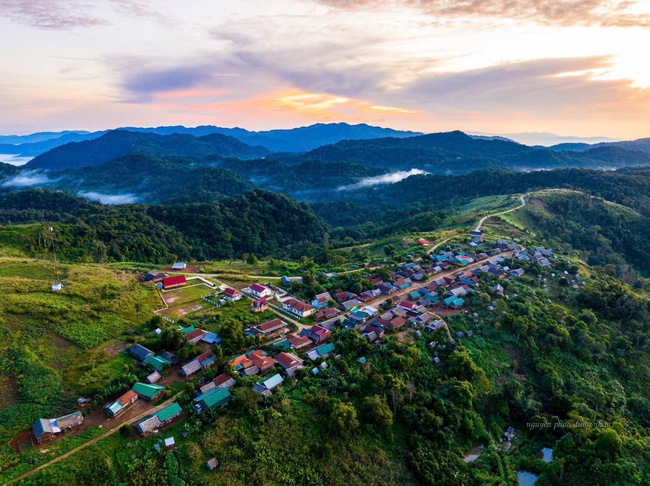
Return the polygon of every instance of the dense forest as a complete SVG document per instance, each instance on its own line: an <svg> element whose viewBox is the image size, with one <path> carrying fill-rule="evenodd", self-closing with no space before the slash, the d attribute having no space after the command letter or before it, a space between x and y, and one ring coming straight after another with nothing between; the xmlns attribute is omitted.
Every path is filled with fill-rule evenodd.
<svg viewBox="0 0 650 486"><path fill-rule="evenodd" d="M129 205L108 206L53 191L34 190L6 194L0 198L0 224L9 225L39 223L26 229L24 244L35 254L49 249L51 239L47 227L54 223L57 249L61 258L77 261L143 261L161 263L180 258L192 258L200 260L234 258L246 253L265 255L283 255L302 242L319 243L327 230L327 224L317 216L305 205L278 194L257 190L221 202L207 203L177 204L168 206Z"/></svg>

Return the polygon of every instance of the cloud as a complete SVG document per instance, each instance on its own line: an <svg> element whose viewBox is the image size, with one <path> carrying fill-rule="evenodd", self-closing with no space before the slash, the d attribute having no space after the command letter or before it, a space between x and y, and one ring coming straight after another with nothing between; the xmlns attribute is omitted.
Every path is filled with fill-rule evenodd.
<svg viewBox="0 0 650 486"><path fill-rule="evenodd" d="M40 172L34 171L24 172L17 175L8 179L2 183L2 187L14 187L18 188L35 186L52 182L47 175Z"/></svg>
<svg viewBox="0 0 650 486"><path fill-rule="evenodd" d="M189 89L208 82L214 78L215 74L212 66L206 65L180 65L182 66L155 68L146 68L132 72L127 72L122 82L122 86L130 95L129 101L147 101L151 99L154 94L159 93L171 92Z"/></svg>
<svg viewBox="0 0 650 486"><path fill-rule="evenodd" d="M89 8L91 4L80 0L63 1L59 0L0 0L0 16L9 18L17 22L35 27L54 30L81 27L89 27L108 24L105 20L85 13Z"/></svg>
<svg viewBox="0 0 650 486"><path fill-rule="evenodd" d="M463 18L485 17L529 21L542 24L564 26L589 26L596 25L610 27L629 27L633 26L644 27L650 25L650 15L634 12L635 8L643 3L632 0L461 0L346 0L314 0L319 3L335 8L349 10L363 10L383 8L414 8L432 17Z"/></svg>
<svg viewBox="0 0 650 486"><path fill-rule="evenodd" d="M19 23L43 29L54 30L60 30L108 25L110 23L105 17L110 16L111 11L104 9L101 16L95 13L96 9L101 9L102 5L98 2L90 0L0 0L0 17L5 17ZM154 19L166 25L171 25L171 19L156 9L149 7L145 2L137 0L110 0L110 4L118 14Z"/></svg>
<svg viewBox="0 0 650 486"><path fill-rule="evenodd" d="M370 187L378 185L385 185L399 182L411 176L417 175L428 174L428 172L417 169L412 169L408 171L399 171L387 174L365 178L354 184L339 187L336 191L347 191Z"/></svg>
<svg viewBox="0 0 650 486"><path fill-rule="evenodd" d="M138 202L139 198L136 194L107 194L91 191L81 191L76 195L83 197L92 201L98 201L104 204L113 205L126 204L130 204Z"/></svg>

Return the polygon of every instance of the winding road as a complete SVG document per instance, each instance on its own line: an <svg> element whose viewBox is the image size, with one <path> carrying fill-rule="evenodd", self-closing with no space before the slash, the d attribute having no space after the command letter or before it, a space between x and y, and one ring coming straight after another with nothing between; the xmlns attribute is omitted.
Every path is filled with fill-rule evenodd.
<svg viewBox="0 0 650 486"><path fill-rule="evenodd" d="M505 214L513 212L526 206L525 195L521 195L519 198L522 204L514 208L496 213L490 214L481 218L475 230L476 231L480 231L482 226L487 219Z"/></svg>

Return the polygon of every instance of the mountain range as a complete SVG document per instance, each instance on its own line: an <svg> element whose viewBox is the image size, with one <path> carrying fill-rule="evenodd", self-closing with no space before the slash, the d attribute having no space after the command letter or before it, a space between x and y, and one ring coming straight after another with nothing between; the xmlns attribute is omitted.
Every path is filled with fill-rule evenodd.
<svg viewBox="0 0 650 486"><path fill-rule="evenodd" d="M326 124L320 123L309 126L290 129L279 129L264 131L251 131L241 128L227 128L212 126L187 127L181 126L167 126L143 128L139 127L124 127L116 130L164 135L178 134L199 137L215 134L230 136L249 145L260 146L274 152L302 152L311 150L320 146L348 139L368 139L384 137L407 137L422 134L418 132L402 131L362 124L352 125L345 123L334 123ZM20 136L16 135L0 136L0 154L8 154L35 157L52 149L71 142L79 142L97 139L112 130L105 130L93 132L81 131L43 132Z"/></svg>

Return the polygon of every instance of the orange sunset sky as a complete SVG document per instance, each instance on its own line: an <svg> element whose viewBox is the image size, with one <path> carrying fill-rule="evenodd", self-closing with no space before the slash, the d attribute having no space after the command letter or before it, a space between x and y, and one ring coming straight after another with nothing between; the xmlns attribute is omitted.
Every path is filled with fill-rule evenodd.
<svg viewBox="0 0 650 486"><path fill-rule="evenodd" d="M292 127L319 122L358 122L429 132L456 129L489 133L548 131L563 135L638 138L650 135L650 1L556 0L501 1L487 0L354 0L194 0L190 1L150 0L0 0L0 60L0 133L26 133L44 130L82 129L93 130L122 126L199 125L239 126L255 130Z"/></svg>

